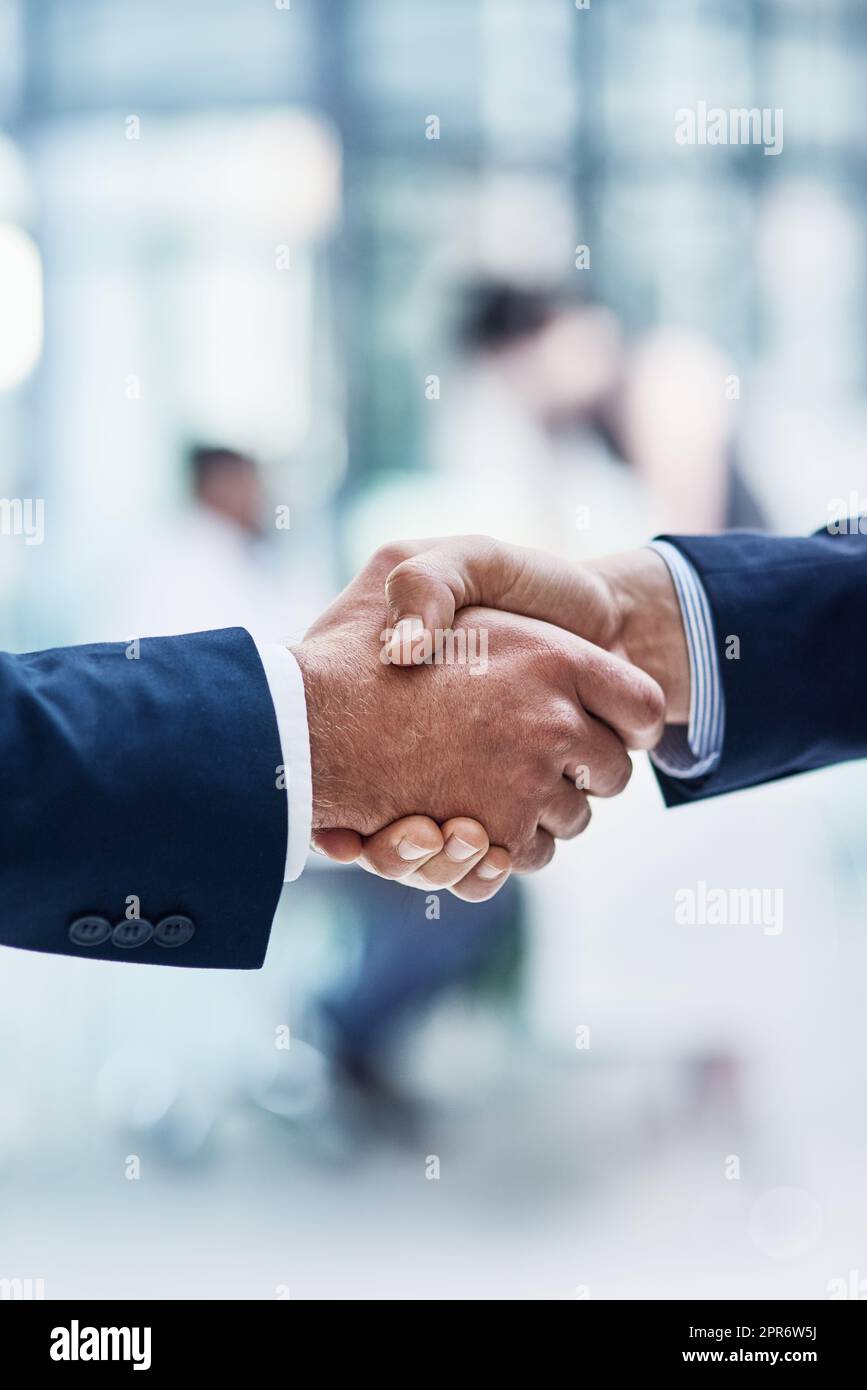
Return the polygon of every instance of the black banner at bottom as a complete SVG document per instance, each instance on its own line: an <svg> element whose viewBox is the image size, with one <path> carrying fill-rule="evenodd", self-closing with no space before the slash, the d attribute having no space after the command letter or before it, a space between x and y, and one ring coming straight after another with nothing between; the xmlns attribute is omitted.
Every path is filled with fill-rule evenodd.
<svg viewBox="0 0 867 1390"><path fill-rule="evenodd" d="M62 1375L99 1373L100 1368L156 1376L186 1372L232 1374L267 1360L290 1371L299 1354L325 1350L329 1369L333 1366L334 1332L322 1344L320 1327L311 1318L308 1302L4 1301L0 1303L0 1328L8 1365ZM834 1370L850 1366L864 1345L865 1309L854 1302L650 1302L577 1300L550 1324L570 1337L571 1355L617 1370L668 1371L676 1367L805 1365ZM357 1373L376 1347L371 1335L383 1336L374 1325L363 1329L360 1341L345 1324L353 1316L345 1305L333 1313L335 1328ZM455 1372L455 1347L440 1340L437 1323L452 1312L440 1314L423 1305L424 1370L431 1373L441 1346L444 1373ZM498 1345L505 1353L511 1339L492 1340L490 1334L474 1344L494 1360ZM406 1311L403 1331L412 1335L413 1313ZM384 1346L375 1358L381 1364Z"/></svg>

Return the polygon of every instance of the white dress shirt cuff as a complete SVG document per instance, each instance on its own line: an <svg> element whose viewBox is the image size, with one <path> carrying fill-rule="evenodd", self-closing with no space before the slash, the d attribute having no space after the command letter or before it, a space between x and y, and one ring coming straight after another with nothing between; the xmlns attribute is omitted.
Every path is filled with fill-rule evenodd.
<svg viewBox="0 0 867 1390"><path fill-rule="evenodd" d="M299 666L290 650L282 644L262 644L256 643L265 673L275 712L280 741L283 773L287 795L288 830L284 882L292 881L300 876L306 862L312 827L312 777L305 691Z"/></svg>
<svg viewBox="0 0 867 1390"><path fill-rule="evenodd" d="M669 725L651 757L660 771L680 779L699 778L714 770L722 752L724 732L724 699L720 677L713 620L704 587L694 567L676 547L665 541L654 541L651 547L665 560L677 592L687 643L690 672L690 704L688 725Z"/></svg>

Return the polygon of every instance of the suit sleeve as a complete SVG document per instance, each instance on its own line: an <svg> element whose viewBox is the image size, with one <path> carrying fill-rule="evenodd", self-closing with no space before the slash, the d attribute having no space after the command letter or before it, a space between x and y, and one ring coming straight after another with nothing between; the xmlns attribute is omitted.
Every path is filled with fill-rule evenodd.
<svg viewBox="0 0 867 1390"><path fill-rule="evenodd" d="M175 966L253 968L262 965L283 879L287 838L287 796L280 774L280 740L268 683L252 638L242 628L142 640L134 647L115 643L0 656L0 945L83 957Z"/></svg>
<svg viewBox="0 0 867 1390"><path fill-rule="evenodd" d="M826 529L811 537L794 538L735 532L717 536L663 537L690 561L702 582L712 613L725 713L725 729L721 758L712 772L693 781L657 773L667 805L682 804L867 755L867 536L853 517L837 535Z"/></svg>

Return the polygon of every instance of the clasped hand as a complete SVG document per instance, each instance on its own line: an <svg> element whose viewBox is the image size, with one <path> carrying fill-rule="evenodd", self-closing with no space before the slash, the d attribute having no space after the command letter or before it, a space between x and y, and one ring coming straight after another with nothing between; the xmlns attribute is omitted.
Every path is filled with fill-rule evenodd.
<svg viewBox="0 0 867 1390"><path fill-rule="evenodd" d="M628 584L615 584L603 567L569 567L553 557L477 537L393 544L378 551L293 650L302 670L307 696L313 780L313 845L323 853L425 889L447 888L473 902L496 893L512 869L525 872L543 867L554 854L555 840L572 838L587 829L592 796L614 796L625 788L633 768L626 749L652 748L662 735L666 701L659 683L630 659ZM484 650L484 666L464 657Z"/></svg>

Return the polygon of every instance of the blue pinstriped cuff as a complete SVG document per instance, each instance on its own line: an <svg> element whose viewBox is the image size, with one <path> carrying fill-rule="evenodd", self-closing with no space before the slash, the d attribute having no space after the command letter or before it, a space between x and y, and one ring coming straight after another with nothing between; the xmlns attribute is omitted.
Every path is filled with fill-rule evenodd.
<svg viewBox="0 0 867 1390"><path fill-rule="evenodd" d="M724 700L716 651L713 621L704 588L693 566L676 547L665 541L654 541L651 547L664 559L673 580L680 605L687 642L690 671L690 706L688 726L667 726L661 742L650 756L662 772L677 778L698 778L714 770L722 752L724 732Z"/></svg>

